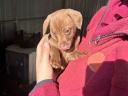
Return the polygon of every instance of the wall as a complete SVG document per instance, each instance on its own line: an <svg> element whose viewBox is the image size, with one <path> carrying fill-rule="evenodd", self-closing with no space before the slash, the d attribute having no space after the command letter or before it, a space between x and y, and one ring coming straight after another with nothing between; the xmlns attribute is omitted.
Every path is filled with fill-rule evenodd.
<svg viewBox="0 0 128 96"><path fill-rule="evenodd" d="M1 31L0 33L1 37L0 38L5 37L1 36L6 33L6 34L10 34L7 32L11 29L12 31L12 27L9 26L13 26L17 30L23 29L24 30L27 32L31 33L34 32L38 32L42 30L42 25L43 21L46 17L47 15L56 10L63 8L72 8L81 11L85 20L86 26L88 23L88 22L93 15L101 6L105 4L107 0L0 0L0 26ZM4 29L3 27L4 25ZM15 32L15 29L14 30Z"/></svg>
<svg viewBox="0 0 128 96"><path fill-rule="evenodd" d="M50 13L55 10L62 8L62 4L61 0L56 0L52 1L46 0L0 0L0 21L4 21L4 23L13 22L17 24L17 28L19 29L23 29L27 32L34 32L41 31L40 26L41 28L41 24L44 18Z"/></svg>

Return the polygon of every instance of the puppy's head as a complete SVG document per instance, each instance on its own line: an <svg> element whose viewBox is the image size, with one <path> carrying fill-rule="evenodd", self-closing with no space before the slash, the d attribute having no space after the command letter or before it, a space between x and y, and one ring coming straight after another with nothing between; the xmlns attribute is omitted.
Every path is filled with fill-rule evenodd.
<svg viewBox="0 0 128 96"><path fill-rule="evenodd" d="M51 37L55 40L57 41L57 45L60 50L64 50L65 51L70 49L73 45L73 42L76 40L74 40L78 31L77 30L77 29L81 29L83 19L81 13L75 10L71 9L63 9L59 10L49 15L48 16L44 22L43 25L43 35L50 33ZM49 28L49 32L48 30Z"/></svg>

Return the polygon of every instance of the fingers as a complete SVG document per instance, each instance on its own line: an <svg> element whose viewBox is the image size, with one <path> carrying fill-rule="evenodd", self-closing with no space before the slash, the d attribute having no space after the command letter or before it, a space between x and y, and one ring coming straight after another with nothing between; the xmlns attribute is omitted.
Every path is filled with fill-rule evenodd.
<svg viewBox="0 0 128 96"><path fill-rule="evenodd" d="M50 47L48 41L49 40L47 40L43 38L42 38L37 47L37 51L36 62L36 67L37 81L38 82L42 80L51 79L53 79L53 70L50 64L49 63L49 59Z"/></svg>
<svg viewBox="0 0 128 96"><path fill-rule="evenodd" d="M48 65L49 62L46 62L50 60L49 59L50 47L47 39L43 38L42 38L39 43L37 47L37 53L36 64L37 64L42 61L45 63L45 61Z"/></svg>
<svg viewBox="0 0 128 96"><path fill-rule="evenodd" d="M49 43L46 41L45 41L42 49L43 53L42 51L42 58L43 56L42 60L43 60L45 64L49 64L49 56L50 50Z"/></svg>

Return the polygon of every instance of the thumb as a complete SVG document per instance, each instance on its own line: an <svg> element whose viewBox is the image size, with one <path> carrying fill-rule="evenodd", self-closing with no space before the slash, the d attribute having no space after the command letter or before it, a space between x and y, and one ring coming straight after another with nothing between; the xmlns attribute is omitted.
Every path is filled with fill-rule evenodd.
<svg viewBox="0 0 128 96"><path fill-rule="evenodd" d="M36 64L39 64L43 61L44 62L49 61L49 59L50 47L48 41L45 40L45 42L42 38L37 47L37 53L36 60ZM50 62L46 62L48 63Z"/></svg>
<svg viewBox="0 0 128 96"><path fill-rule="evenodd" d="M48 42L46 40L43 45L43 47L42 52L43 50L42 56L43 54L42 60L46 62L43 63L49 64L49 59L50 47Z"/></svg>

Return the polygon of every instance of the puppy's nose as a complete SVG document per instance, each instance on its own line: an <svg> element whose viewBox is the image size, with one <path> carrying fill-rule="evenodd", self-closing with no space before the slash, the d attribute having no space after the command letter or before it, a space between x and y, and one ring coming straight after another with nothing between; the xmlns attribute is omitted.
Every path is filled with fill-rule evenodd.
<svg viewBox="0 0 128 96"><path fill-rule="evenodd" d="M60 45L60 49L64 51L68 50L69 49L70 49L71 44L65 43L61 43Z"/></svg>

